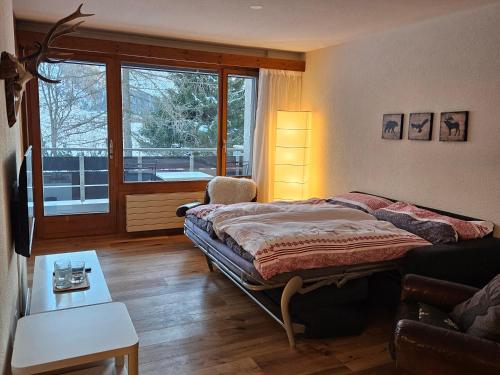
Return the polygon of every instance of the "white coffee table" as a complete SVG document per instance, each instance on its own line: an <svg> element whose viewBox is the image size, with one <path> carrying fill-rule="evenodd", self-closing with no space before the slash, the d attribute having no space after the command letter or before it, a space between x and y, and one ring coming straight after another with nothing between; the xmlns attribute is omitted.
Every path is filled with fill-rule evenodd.
<svg viewBox="0 0 500 375"><path fill-rule="evenodd" d="M44 312L59 310L111 302L112 300L98 259L95 251L86 251L36 256L31 294L31 298L29 314L36 314ZM61 258L66 258L85 261L86 268L90 267L92 271L87 274L89 280L90 288L80 291L53 293L52 277L54 268L54 261Z"/></svg>
<svg viewBox="0 0 500 375"><path fill-rule="evenodd" d="M138 375L138 337L125 305L121 303L107 303L102 304L30 315L20 319L17 326L11 363L13 375L36 374L42 372L64 369L105 360L111 358L116 358L114 369L110 370L109 366L96 367L76 372L75 374L126 374L123 357L128 356L128 375Z"/></svg>

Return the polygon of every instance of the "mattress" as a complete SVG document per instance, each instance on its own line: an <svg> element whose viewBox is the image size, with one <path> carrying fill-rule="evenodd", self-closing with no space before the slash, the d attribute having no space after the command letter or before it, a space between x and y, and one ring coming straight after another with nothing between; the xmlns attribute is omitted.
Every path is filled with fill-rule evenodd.
<svg viewBox="0 0 500 375"><path fill-rule="evenodd" d="M221 241L217 237L212 227L212 223L206 220L200 219L193 215L188 215L185 220L190 222L190 223L206 232L212 239ZM233 239L229 236L226 236L223 241L227 246L231 250L238 255L249 262L253 262L253 256L247 252Z"/></svg>
<svg viewBox="0 0 500 375"><path fill-rule="evenodd" d="M242 269L245 273L245 276L250 276L250 278L258 283L264 282L257 270L255 268L252 262L247 260L239 255L226 244L217 239L213 238L208 232L199 226L197 221L187 218L185 222L185 228L193 233L201 242L191 236L188 236L198 245L202 246L204 250L215 257L223 263L235 273L240 275ZM211 247L204 246L204 242Z"/></svg>
<svg viewBox="0 0 500 375"><path fill-rule="evenodd" d="M308 280L331 276L335 274L341 275L345 273L352 272L354 268L361 270L366 267L379 267L396 268L396 261L360 264L353 266L342 266L321 268L300 270L299 271L282 273L275 276L268 280L264 280L251 261L246 260L238 254L226 244L217 239L212 238L206 231L195 224L195 221L190 220L186 220L185 225L186 233L190 239L203 249L222 263L234 273L245 278L249 281L256 284L271 284L281 285L289 281L291 277L298 275L304 280Z"/></svg>

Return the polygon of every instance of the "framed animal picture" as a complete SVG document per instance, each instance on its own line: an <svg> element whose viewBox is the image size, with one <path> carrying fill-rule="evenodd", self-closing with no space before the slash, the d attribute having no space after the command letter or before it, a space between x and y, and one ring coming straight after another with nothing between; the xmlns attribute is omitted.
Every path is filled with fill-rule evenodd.
<svg viewBox="0 0 500 375"><path fill-rule="evenodd" d="M382 135L382 139L389 139L398 140L402 139L403 114L384 114L383 117Z"/></svg>
<svg viewBox="0 0 500 375"><path fill-rule="evenodd" d="M433 119L433 113L411 113L409 117L408 139L413 140L423 140L427 141L431 140L432 135Z"/></svg>
<svg viewBox="0 0 500 375"><path fill-rule="evenodd" d="M441 113L440 124L440 134L439 141L459 141L464 142L467 140L468 120L468 111L462 111L458 112L445 112Z"/></svg>

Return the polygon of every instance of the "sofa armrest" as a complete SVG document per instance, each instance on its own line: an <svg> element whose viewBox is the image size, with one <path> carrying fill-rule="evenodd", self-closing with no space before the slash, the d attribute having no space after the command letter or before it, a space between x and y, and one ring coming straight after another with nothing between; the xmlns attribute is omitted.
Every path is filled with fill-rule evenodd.
<svg viewBox="0 0 500 375"><path fill-rule="evenodd" d="M399 369L415 374L438 374L443 375L450 374L500 374L500 345L495 342L470 335L428 325L420 322L408 320L400 320L397 325L395 334L396 364Z"/></svg>
<svg viewBox="0 0 500 375"><path fill-rule="evenodd" d="M404 278L401 299L403 301L423 302L449 311L456 305L466 300L478 291L476 288L457 283L416 275L409 274Z"/></svg>
<svg viewBox="0 0 500 375"><path fill-rule="evenodd" d="M202 203L197 201L195 202L188 203L180 206L176 209L176 216L179 217L185 217L188 210L199 206L203 204Z"/></svg>

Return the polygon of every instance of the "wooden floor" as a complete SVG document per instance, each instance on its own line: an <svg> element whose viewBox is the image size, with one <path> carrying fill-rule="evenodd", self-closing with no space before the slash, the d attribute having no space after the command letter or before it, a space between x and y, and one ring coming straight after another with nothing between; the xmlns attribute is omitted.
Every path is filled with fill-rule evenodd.
<svg viewBox="0 0 500 375"><path fill-rule="evenodd" d="M296 350L290 350L285 331L226 278L218 272L208 273L204 256L182 234L178 236L123 239L81 239L46 242L35 246L35 252L70 251L84 249L96 249L113 299L126 304L140 339L140 374L317 374L397 374L387 350L387 341L390 334L390 315L381 313L371 316L367 330L361 336L322 340L299 339Z"/></svg>

